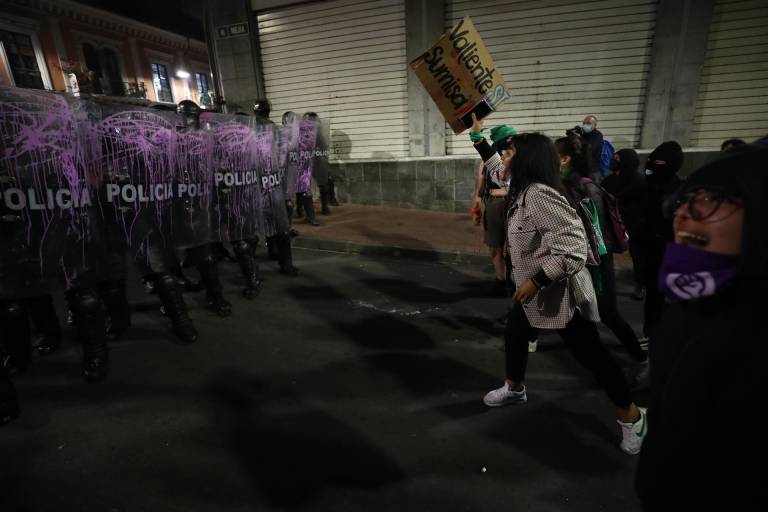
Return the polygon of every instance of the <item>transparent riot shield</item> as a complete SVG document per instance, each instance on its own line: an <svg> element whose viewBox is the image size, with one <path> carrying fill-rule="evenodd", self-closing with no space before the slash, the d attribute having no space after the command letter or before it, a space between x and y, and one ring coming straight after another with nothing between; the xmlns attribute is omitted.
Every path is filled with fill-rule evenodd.
<svg viewBox="0 0 768 512"><path fill-rule="evenodd" d="M64 258L70 257L84 265L88 258L90 233L89 218L93 202L82 149L78 142L78 126L65 97L53 93L14 88L0 88L0 222L0 295L27 296L37 294L44 276L56 278L60 276Z"/></svg>
<svg viewBox="0 0 768 512"><path fill-rule="evenodd" d="M312 175L317 185L323 187L327 185L329 176L330 136L330 125L327 119L320 119L316 128L317 132L315 143L313 171Z"/></svg>
<svg viewBox="0 0 768 512"><path fill-rule="evenodd" d="M259 179L261 223L265 236L272 236L287 233L290 228L290 224L286 207L286 198L281 180L281 174L278 162L278 136L277 127L270 124L254 125L255 146L257 158L256 165L259 172Z"/></svg>
<svg viewBox="0 0 768 512"><path fill-rule="evenodd" d="M283 124L279 128L278 151L278 165L280 169L281 179L285 195L289 199L293 197L296 192L296 179L299 156L299 143L300 121L297 115L292 112L288 112L283 117Z"/></svg>
<svg viewBox="0 0 768 512"><path fill-rule="evenodd" d="M259 164L260 158L257 146L258 139L254 130L248 123L238 122L237 118L249 119L247 117L206 113L203 119L203 128L212 133L212 147L211 168L213 172L213 186L211 198L211 240L220 242L250 240L257 237L259 233L261 196L259 186Z"/></svg>
<svg viewBox="0 0 768 512"><path fill-rule="evenodd" d="M295 193L306 193L311 191L311 182L314 171L315 159L315 151L318 132L319 124L316 120L306 119L299 122L298 151L298 160L296 166Z"/></svg>

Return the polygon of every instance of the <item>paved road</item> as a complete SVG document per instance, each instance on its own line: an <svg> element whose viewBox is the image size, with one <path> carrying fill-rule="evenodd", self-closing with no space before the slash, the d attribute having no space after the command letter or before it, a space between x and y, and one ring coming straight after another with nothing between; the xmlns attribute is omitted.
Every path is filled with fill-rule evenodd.
<svg viewBox="0 0 768 512"><path fill-rule="evenodd" d="M202 296L186 295L203 340L192 346L177 345L152 301L135 283L130 299L138 308L129 337L113 346L110 380L101 385L87 385L79 379L79 351L73 344L36 363L17 383L23 402L23 416L0 432L0 509L4 511L251 511L258 510L397 511L593 511L639 510L631 487L636 460L621 453L609 402L571 358L556 337L544 336L530 364L528 405L489 410L479 400L487 390L498 385L502 370L502 345L493 320L504 312L505 301L486 297L488 272L440 265L297 250L302 276L295 279L280 277L267 262L265 292L253 303L237 298L235 266L227 264L223 271L236 314L227 320L214 317L201 309ZM639 304L622 299L637 321Z"/></svg>

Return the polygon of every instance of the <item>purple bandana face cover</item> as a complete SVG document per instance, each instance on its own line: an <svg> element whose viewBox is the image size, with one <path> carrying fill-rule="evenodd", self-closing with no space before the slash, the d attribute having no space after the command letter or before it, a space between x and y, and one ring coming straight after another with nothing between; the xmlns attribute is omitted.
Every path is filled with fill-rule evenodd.
<svg viewBox="0 0 768 512"><path fill-rule="evenodd" d="M667 246L659 277L659 286L661 291L672 300L690 300L715 294L719 288L732 279L736 273L738 256L720 254L685 245L669 242Z"/></svg>

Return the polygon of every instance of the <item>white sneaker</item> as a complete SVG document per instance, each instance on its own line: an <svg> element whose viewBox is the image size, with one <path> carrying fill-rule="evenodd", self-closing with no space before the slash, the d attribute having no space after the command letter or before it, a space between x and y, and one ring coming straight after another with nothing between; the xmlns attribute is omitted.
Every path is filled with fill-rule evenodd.
<svg viewBox="0 0 768 512"><path fill-rule="evenodd" d="M534 353L538 350L537 349L538 340L528 341L528 352L530 353Z"/></svg>
<svg viewBox="0 0 768 512"><path fill-rule="evenodd" d="M617 421L621 428L622 434L622 439L620 446L622 451L630 455L635 455L639 453L645 436L647 433L647 420L645 408L638 408L640 412L640 418L634 423L625 423L618 420Z"/></svg>
<svg viewBox="0 0 768 512"><path fill-rule="evenodd" d="M513 404L521 404L527 402L527 397L526 388L524 385L521 391L516 391L510 390L508 384L505 383L502 387L491 391L486 394L483 401L488 407L496 407Z"/></svg>

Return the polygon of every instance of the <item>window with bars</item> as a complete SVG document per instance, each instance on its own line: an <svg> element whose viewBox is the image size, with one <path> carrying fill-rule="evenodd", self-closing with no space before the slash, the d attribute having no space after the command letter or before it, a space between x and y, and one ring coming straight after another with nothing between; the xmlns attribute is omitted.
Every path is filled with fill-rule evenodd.
<svg viewBox="0 0 768 512"><path fill-rule="evenodd" d="M39 68L32 40L29 35L9 31L0 29L0 36L15 84L18 87L41 89L45 88L40 68Z"/></svg>
<svg viewBox="0 0 768 512"><path fill-rule="evenodd" d="M157 101L173 103L174 102L170 82L166 65L153 63L151 65L154 86L157 96Z"/></svg>

